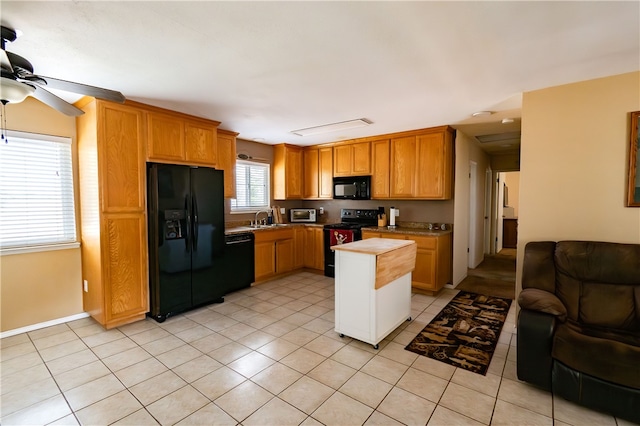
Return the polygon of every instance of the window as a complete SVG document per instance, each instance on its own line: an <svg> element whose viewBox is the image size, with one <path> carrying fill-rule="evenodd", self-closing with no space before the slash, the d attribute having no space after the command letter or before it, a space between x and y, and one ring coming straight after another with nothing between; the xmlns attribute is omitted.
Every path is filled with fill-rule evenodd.
<svg viewBox="0 0 640 426"><path fill-rule="evenodd" d="M236 198L231 200L231 210L235 212L252 212L269 207L270 195L270 184L269 180L270 172L270 168L269 164L238 160L236 164Z"/></svg>
<svg viewBox="0 0 640 426"><path fill-rule="evenodd" d="M0 249L7 252L36 250L48 246L72 243L76 243L76 229L71 152L71 139L44 135L7 131L7 139L0 142Z"/></svg>

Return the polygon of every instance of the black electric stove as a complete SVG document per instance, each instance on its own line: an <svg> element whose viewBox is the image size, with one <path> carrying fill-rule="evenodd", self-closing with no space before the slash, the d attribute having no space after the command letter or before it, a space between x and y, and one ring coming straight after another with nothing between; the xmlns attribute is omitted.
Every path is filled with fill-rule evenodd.
<svg viewBox="0 0 640 426"><path fill-rule="evenodd" d="M348 230L353 232L353 240L357 241L362 239L361 229L364 227L376 226L377 222L378 209L341 209L340 223L330 224L324 226L324 257L325 263L324 272L325 276L331 277L335 277L335 253L330 249L331 235L331 230Z"/></svg>

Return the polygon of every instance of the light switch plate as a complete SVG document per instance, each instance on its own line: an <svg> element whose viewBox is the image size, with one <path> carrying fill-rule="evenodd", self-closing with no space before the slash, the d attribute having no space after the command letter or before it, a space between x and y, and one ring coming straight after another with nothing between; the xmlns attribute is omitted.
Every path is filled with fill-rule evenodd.
<svg viewBox="0 0 640 426"><path fill-rule="evenodd" d="M286 213L286 209L281 207L280 210L280 214L284 214Z"/></svg>
<svg viewBox="0 0 640 426"><path fill-rule="evenodd" d="M83 288L84 292L88 292L88 282L87 280L83 280Z"/></svg>

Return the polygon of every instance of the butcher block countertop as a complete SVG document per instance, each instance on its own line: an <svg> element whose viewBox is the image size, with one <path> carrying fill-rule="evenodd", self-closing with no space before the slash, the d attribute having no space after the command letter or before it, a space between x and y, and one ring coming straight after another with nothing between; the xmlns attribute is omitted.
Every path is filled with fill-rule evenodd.
<svg viewBox="0 0 640 426"><path fill-rule="evenodd" d="M348 252L375 256L376 260L375 289L379 289L404 275L409 273L415 269L415 263L417 247L416 241L408 240L399 240L379 238L370 238L372 239L361 240L349 243L332 246L331 249L340 252Z"/></svg>
<svg viewBox="0 0 640 426"><path fill-rule="evenodd" d="M410 240L398 240L378 238L370 238L372 239L361 240L349 243L336 245L329 247L333 250L343 250L374 255L379 255L416 243Z"/></svg>

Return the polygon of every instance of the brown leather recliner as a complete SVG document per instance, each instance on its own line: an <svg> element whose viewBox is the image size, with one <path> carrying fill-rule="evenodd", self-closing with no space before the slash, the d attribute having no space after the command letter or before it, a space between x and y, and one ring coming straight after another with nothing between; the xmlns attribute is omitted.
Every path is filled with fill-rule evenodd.
<svg viewBox="0 0 640 426"><path fill-rule="evenodd" d="M573 402L623 418L640 423L640 244L625 244L602 242L562 241L558 242L531 242L526 245L523 267L522 284L523 289L518 298L521 309L518 320L517 337L517 374L519 379L539 386Z"/></svg>

